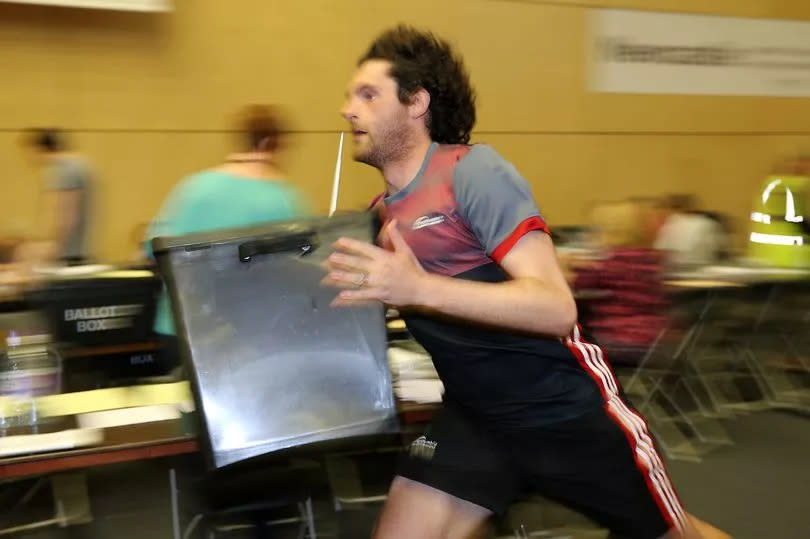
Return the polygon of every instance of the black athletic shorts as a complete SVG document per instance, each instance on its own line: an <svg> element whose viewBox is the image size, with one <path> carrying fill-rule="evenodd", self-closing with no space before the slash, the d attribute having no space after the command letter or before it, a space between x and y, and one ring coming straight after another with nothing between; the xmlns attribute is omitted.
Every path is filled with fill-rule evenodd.
<svg viewBox="0 0 810 539"><path fill-rule="evenodd" d="M524 493L533 492L576 509L608 528L619 537L629 539L656 539L671 529L683 529L685 515L643 419L620 396L614 396L603 408L595 409L577 418L559 423L524 429L496 430L461 407L445 403L423 436L412 443L401 464L399 475L435 488L488 509L497 514L503 513L510 503Z"/></svg>

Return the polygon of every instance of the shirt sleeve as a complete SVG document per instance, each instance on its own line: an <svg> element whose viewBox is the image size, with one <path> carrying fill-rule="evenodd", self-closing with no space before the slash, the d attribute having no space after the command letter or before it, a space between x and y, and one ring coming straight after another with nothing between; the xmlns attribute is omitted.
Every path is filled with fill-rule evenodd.
<svg viewBox="0 0 810 539"><path fill-rule="evenodd" d="M84 177L86 173L80 165L76 163L68 163L61 166L55 170L51 183L51 189L57 191L64 191L77 190L83 188L84 182Z"/></svg>
<svg viewBox="0 0 810 539"><path fill-rule="evenodd" d="M457 165L454 180L454 193L460 214L464 217L488 255L499 263L523 235L533 230L551 233L533 198L528 183L513 166L490 147L485 145L475 145Z"/></svg>

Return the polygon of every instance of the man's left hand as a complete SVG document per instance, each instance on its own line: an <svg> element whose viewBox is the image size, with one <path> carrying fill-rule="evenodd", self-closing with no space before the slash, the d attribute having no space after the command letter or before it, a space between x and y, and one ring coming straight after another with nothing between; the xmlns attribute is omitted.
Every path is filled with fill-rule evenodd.
<svg viewBox="0 0 810 539"><path fill-rule="evenodd" d="M326 265L329 272L323 283L343 289L335 300L334 305L348 305L358 302L375 300L394 306L414 305L419 304L419 296L422 291L426 273L396 227L396 221L390 221L381 234L382 243L391 245L394 250L390 251L365 242L347 238L340 238L335 244L336 251L327 258Z"/></svg>

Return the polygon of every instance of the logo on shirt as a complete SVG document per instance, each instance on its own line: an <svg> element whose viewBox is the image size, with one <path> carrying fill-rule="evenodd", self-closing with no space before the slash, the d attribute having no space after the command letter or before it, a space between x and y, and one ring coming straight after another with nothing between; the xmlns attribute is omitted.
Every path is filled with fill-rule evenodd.
<svg viewBox="0 0 810 539"><path fill-rule="evenodd" d="M425 436L421 436L413 441L410 446L409 453L411 456L427 460L431 460L435 451L438 442L427 440Z"/></svg>
<svg viewBox="0 0 810 539"><path fill-rule="evenodd" d="M440 224L445 221L445 216L440 214L438 215L428 215L422 216L418 218L413 222L412 226L412 230L416 230Z"/></svg>

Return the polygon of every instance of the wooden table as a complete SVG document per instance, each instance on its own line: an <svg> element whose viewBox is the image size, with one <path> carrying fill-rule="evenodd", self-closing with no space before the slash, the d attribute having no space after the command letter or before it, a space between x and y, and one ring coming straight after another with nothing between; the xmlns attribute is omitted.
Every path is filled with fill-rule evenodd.
<svg viewBox="0 0 810 539"><path fill-rule="evenodd" d="M435 412L442 405L439 403L426 403L422 404L418 403L403 401L398 401L397 406L401 421L405 424L427 423L431 421Z"/></svg>
<svg viewBox="0 0 810 539"><path fill-rule="evenodd" d="M158 422L109 428L105 429L105 437L103 442L96 446L59 451L16 456L0 459L0 480L52 473L66 470L91 467L99 465L125 462L198 452L198 444L196 438L186 432L182 420L169 420Z"/></svg>
<svg viewBox="0 0 810 539"><path fill-rule="evenodd" d="M158 422L114 427L105 429L104 441L98 446L43 453L37 453L0 459L0 480L5 480L109 464L194 453L200 449L196 437L188 432L182 420L168 420ZM406 424L425 423L430 421L439 404L418 404L407 402L399 402L398 409L402 422Z"/></svg>

